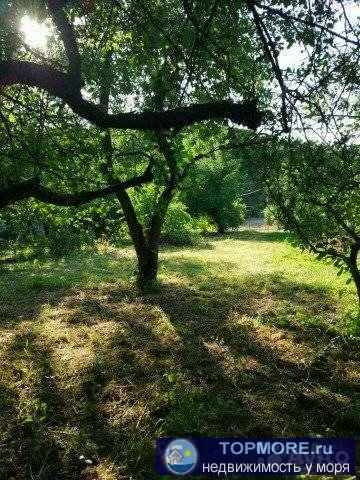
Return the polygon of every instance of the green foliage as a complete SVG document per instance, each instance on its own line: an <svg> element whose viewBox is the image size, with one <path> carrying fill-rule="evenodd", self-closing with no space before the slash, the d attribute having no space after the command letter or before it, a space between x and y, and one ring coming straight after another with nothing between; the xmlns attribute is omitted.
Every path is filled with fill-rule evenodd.
<svg viewBox="0 0 360 480"><path fill-rule="evenodd" d="M200 239L191 216L188 212L186 206L176 197L170 204L167 210L162 230L162 235L164 239L170 243L177 245L189 245L198 243ZM133 193L133 198L139 220L144 226L146 230L149 226L156 206L156 202L160 189L155 185L146 185L139 191Z"/></svg>
<svg viewBox="0 0 360 480"><path fill-rule="evenodd" d="M82 246L92 244L94 243L94 239L87 231L79 229L68 227L70 226L64 226L50 232L47 238L48 242L47 242L50 254L55 257L61 257L80 250Z"/></svg>
<svg viewBox="0 0 360 480"><path fill-rule="evenodd" d="M357 337L360 337L360 310L357 308L352 307L345 311L344 316L344 322L347 333L348 332L353 335Z"/></svg>
<svg viewBox="0 0 360 480"><path fill-rule="evenodd" d="M209 233L212 233L216 232L216 226L213 221L208 215L204 214L193 218L192 221L194 229L197 232L201 235Z"/></svg>
<svg viewBox="0 0 360 480"><path fill-rule="evenodd" d="M148 228L155 208L156 200L159 194L159 187L154 184L144 186L140 189L131 192L131 197L136 211L137 217L141 224L146 228Z"/></svg>
<svg viewBox="0 0 360 480"><path fill-rule="evenodd" d="M185 183L185 187L182 194L184 201L188 206L190 213L194 216L198 216L207 215L216 226L219 234L230 228L235 228L242 224L245 218L245 206L241 194L243 190L245 175L241 168L241 164L239 158L230 154L225 154L218 152L211 157L198 163L190 173L188 178Z"/></svg>
<svg viewBox="0 0 360 480"><path fill-rule="evenodd" d="M27 245L32 247L33 253L40 256L49 253L54 256L62 256L80 250L83 246L92 245L99 239L104 236L110 239L117 239L122 225L122 215L118 208L113 204L105 200L99 200L79 209L73 208L66 209L41 203L34 200L29 200L8 207L0 211L0 224L4 230L0 235L6 241L6 245L18 248Z"/></svg>
<svg viewBox="0 0 360 480"><path fill-rule="evenodd" d="M162 409L168 411L161 426L159 433L161 436L165 431L167 435L190 436L199 436L205 432L212 433L213 426L220 414L225 421L233 416L240 417L243 413L233 400L219 396L210 395L198 387L190 387L186 385L184 375L178 372L170 372L165 376L170 385L161 400L163 402Z"/></svg>
<svg viewBox="0 0 360 480"><path fill-rule="evenodd" d="M276 210L274 206L270 205L266 206L263 212L265 224L269 226L271 226L275 225L277 220L276 217Z"/></svg>
<svg viewBox="0 0 360 480"><path fill-rule="evenodd" d="M166 240L175 245L191 245L199 243L200 238L195 229L193 220L190 214L188 213L187 208L183 203L176 199L170 205L167 212L162 232Z"/></svg>
<svg viewBox="0 0 360 480"><path fill-rule="evenodd" d="M47 403L39 400L40 399L34 399L26 405L27 413L26 411L26 416L23 421L23 424L33 431L35 431L41 427L45 423L48 418L49 414L49 407Z"/></svg>
<svg viewBox="0 0 360 480"><path fill-rule="evenodd" d="M278 141L268 147L259 164L263 182L266 186L268 195L274 207L272 211L283 226L295 235L300 246L317 254L318 259L330 259L338 269L339 274L349 270L355 282L360 280L359 272L356 261L360 245L360 172L359 151L357 146L328 148L324 146L308 143Z"/></svg>

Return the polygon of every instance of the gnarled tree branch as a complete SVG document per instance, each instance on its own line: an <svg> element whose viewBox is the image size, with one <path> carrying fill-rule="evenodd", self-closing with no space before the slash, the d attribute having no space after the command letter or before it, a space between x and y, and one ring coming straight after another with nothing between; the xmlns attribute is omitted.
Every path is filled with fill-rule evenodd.
<svg viewBox="0 0 360 480"><path fill-rule="evenodd" d="M245 101L241 103L234 103L230 101L215 101L206 103L196 104L175 109L156 112L146 111L139 113L129 113L109 114L103 111L97 106L82 97L75 79L70 75L59 71L52 67L24 61L15 61L10 60L0 62L0 86L21 85L31 86L40 88L65 101L74 112L101 128L128 129L146 131L166 130L172 128L180 128L200 121L225 118L254 130L260 126L262 119L262 114L253 101Z"/></svg>
<svg viewBox="0 0 360 480"><path fill-rule="evenodd" d="M34 198L45 203L62 206L78 206L89 202L97 198L101 198L111 194L115 194L125 190L131 187L139 186L152 180L152 173L153 163L151 160L142 175L134 177L128 180L120 181L115 181L110 185L101 189L90 191L84 191L76 193L65 193L57 192L40 184L39 179L34 177L10 186L0 190L0 209L17 201L29 198Z"/></svg>
<svg viewBox="0 0 360 480"><path fill-rule="evenodd" d="M63 10L63 6L64 2L57 0L47 0L48 8L54 23L56 26L61 36L69 63L69 73L77 83L80 90L81 85L81 59L73 27Z"/></svg>

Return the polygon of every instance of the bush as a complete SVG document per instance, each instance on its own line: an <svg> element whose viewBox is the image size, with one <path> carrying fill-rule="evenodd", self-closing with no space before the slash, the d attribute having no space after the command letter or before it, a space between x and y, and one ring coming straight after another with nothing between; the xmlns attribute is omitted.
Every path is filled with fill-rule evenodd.
<svg viewBox="0 0 360 480"><path fill-rule="evenodd" d="M50 253L56 256L60 256L92 243L97 239L107 238L110 243L119 243L119 239L129 240L126 226L121 208L114 199L99 199L80 207L71 207L67 208L44 204L35 200L27 200L10 206L0 211L0 238L8 243L8 247L24 248L29 247L39 255Z"/></svg>
<svg viewBox="0 0 360 480"><path fill-rule="evenodd" d="M195 230L192 217L187 211L186 206L178 200L176 200L169 206L162 232L168 242L178 245L191 245L199 243L200 239L199 233Z"/></svg>
<svg viewBox="0 0 360 480"><path fill-rule="evenodd" d="M61 257L69 254L79 250L86 245L91 245L95 243L95 237L88 232L77 228L76 229L68 226L62 226L50 232L48 236L48 246L50 255L57 257Z"/></svg>
<svg viewBox="0 0 360 480"><path fill-rule="evenodd" d="M217 227L213 221L208 215L204 214L205 215L201 215L198 217L192 218L192 222L193 228L198 234L203 235L209 233L214 233L217 231Z"/></svg>
<svg viewBox="0 0 360 480"><path fill-rule="evenodd" d="M194 216L203 215L210 217L217 228L218 233L223 233L227 230L239 227L244 222L246 210L241 192L243 191L246 178L238 158L218 153L215 157L204 160L196 164L189 174L181 194L181 198L188 207L190 214Z"/></svg>
<svg viewBox="0 0 360 480"><path fill-rule="evenodd" d="M276 217L275 207L271 205L267 205L269 206L266 206L263 212L265 224L269 226L273 226L277 224L277 220Z"/></svg>

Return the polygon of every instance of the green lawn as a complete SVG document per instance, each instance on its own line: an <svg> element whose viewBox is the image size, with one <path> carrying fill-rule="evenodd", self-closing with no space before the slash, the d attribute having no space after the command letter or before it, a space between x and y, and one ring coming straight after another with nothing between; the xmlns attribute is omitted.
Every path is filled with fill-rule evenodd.
<svg viewBox="0 0 360 480"><path fill-rule="evenodd" d="M135 263L131 249L100 248L97 252L84 252L55 261L8 261L0 266L0 362L0 479L75 480L154 479L154 439L159 436L355 436L360 437L360 325L357 319L354 288L331 267L292 247L283 233L254 231L210 238L199 248L163 247L161 255L161 290L141 296L133 285ZM94 462L88 470L80 455Z"/></svg>

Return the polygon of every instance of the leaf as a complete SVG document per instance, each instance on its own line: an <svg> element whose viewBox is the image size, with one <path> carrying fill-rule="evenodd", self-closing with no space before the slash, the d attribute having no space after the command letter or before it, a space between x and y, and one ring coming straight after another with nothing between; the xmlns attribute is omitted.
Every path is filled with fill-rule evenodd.
<svg viewBox="0 0 360 480"><path fill-rule="evenodd" d="M8 116L8 119L10 123L15 123L16 119L15 115L14 115L11 111Z"/></svg>

